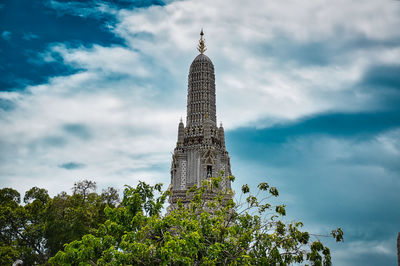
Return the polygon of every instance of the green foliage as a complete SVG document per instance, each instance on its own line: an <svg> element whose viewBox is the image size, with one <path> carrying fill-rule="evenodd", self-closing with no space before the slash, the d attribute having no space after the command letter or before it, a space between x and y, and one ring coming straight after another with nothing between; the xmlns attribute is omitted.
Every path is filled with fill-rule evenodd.
<svg viewBox="0 0 400 266"><path fill-rule="evenodd" d="M242 186L244 202L234 202L232 191L221 189L222 176L205 180L199 187L193 186L188 192L187 196L192 198L191 203L186 206L180 201L163 216L162 210L171 191L162 191L162 184L151 185L141 182L135 187L126 186L123 199L120 203L117 191L111 187L104 190L99 194L95 192L96 182L85 180L74 184L72 196L63 192L51 198L45 189L35 187L26 192L21 206L21 195L14 189L6 188L0 189L0 265L10 265L17 259L23 260L25 265L44 265L49 263L55 265L150 265L154 264L171 265L226 265L251 265L256 264L267 265L301 263L307 262L313 265L331 265L330 250L311 234L301 230L302 222L283 223L281 218L286 214L285 205L272 206L268 200L279 195L277 189L264 182L258 185L258 190L254 195L247 184ZM337 241L343 241L343 230L339 228L330 233ZM226 178L233 181L232 176Z"/></svg>
<svg viewBox="0 0 400 266"><path fill-rule="evenodd" d="M46 264L48 258L55 255L65 244L75 240L78 240L88 233L95 232L99 225L106 221L106 216L104 210L106 206L115 207L118 201L118 194L115 189L109 188L99 195L95 192L95 183L90 181L84 180L85 181L75 183L73 190L75 194L71 195L63 192L53 198L49 196L47 190L35 187L26 192L23 200L26 205L20 205L21 197L17 190L9 188L4 188L0 190L0 265L10 265L17 259L21 259L25 265Z"/></svg>
<svg viewBox="0 0 400 266"><path fill-rule="evenodd" d="M46 190L42 190L35 187L28 191L25 196L24 200L26 204L25 206L20 206L20 194L15 190L8 188L4 188L0 190L0 251L1 256L0 265L10 265L18 258L23 259L27 265L37 262L45 262L46 258L44 252L43 241L43 213L44 207L49 198Z"/></svg>
<svg viewBox="0 0 400 266"><path fill-rule="evenodd" d="M204 181L200 187L192 186L187 195L192 199L190 205L184 206L180 200L176 207L163 216L161 212L170 191L162 192L160 183L153 186L140 182L136 188L127 186L121 204L117 208L106 207L105 212L107 220L89 234L84 235L80 240L75 240L65 246L63 251L59 251L48 263L55 265L199 265L278 265L308 262L313 265L331 265L330 250L317 239L311 243L312 234L300 230L303 225L301 222L284 223L279 219L286 214L284 205L272 206L265 202L272 197L278 196L278 190L264 182L259 185L257 195L264 194L264 198L250 194L250 188L246 184L242 188L242 192L247 195L245 202L234 203L232 191L218 189L223 178L219 177ZM343 233L340 228L332 232L332 236L338 241L343 240Z"/></svg>
<svg viewBox="0 0 400 266"><path fill-rule="evenodd" d="M343 236L344 233L341 228L337 228L336 230L332 230L331 234L335 239L338 242L345 240L343 238Z"/></svg>

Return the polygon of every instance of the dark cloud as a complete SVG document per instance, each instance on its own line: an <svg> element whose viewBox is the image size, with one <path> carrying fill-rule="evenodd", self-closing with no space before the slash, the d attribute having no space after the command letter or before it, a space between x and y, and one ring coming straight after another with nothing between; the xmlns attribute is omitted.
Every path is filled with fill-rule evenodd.
<svg viewBox="0 0 400 266"><path fill-rule="evenodd" d="M0 109L3 109L5 111L9 111L14 110L15 106L15 103L12 101L5 99L0 98Z"/></svg>
<svg viewBox="0 0 400 266"><path fill-rule="evenodd" d="M263 145L270 145L276 143L283 143L294 137L309 135L329 135L337 137L350 138L372 137L377 133L398 127L400 124L400 111L387 111L389 112L365 113L336 113L320 114L300 119L293 122L278 124L271 127L257 130L254 128L241 128L227 133L229 138L239 145L238 150L246 150L252 147L257 149L263 150Z"/></svg>
<svg viewBox="0 0 400 266"><path fill-rule="evenodd" d="M67 143L66 139L58 136L49 136L42 138L39 142L35 142L33 146L41 146L58 147L62 147L66 145Z"/></svg>
<svg viewBox="0 0 400 266"><path fill-rule="evenodd" d="M358 87L357 91L362 95L366 95L372 99L381 109L385 109L400 110L400 66L396 65L373 65L365 72L362 79L355 87Z"/></svg>
<svg viewBox="0 0 400 266"><path fill-rule="evenodd" d="M367 266L386 265L394 265L396 264L395 259L396 261L396 258L390 254L385 254L373 252L371 252L366 256L363 254L359 254L359 256L353 256L349 258L346 262L350 265L363 265ZM351 248L350 247L349 252L351 252ZM395 243L392 244L395 245Z"/></svg>
<svg viewBox="0 0 400 266"><path fill-rule="evenodd" d="M256 44L254 48L257 51L261 54L271 57L275 58L280 61L286 63L291 62L289 63L294 64L303 66L301 67L314 65L321 66L328 65L333 60L333 56L335 52L334 48L329 42L317 41L311 41L307 42L297 43L292 39L284 37L277 37L273 42L260 44Z"/></svg>
<svg viewBox="0 0 400 266"><path fill-rule="evenodd" d="M70 134L84 140L87 140L91 138L91 134L90 131L85 125L81 124L67 124L63 126L64 131L65 131Z"/></svg>
<svg viewBox="0 0 400 266"><path fill-rule="evenodd" d="M372 87L385 87L394 88L400 90L400 65L376 65L368 69L368 70L364 75L363 84Z"/></svg>
<svg viewBox="0 0 400 266"><path fill-rule="evenodd" d="M74 162L67 162L69 163L65 163L58 166L61 168L63 168L69 170L80 169L85 167L85 164Z"/></svg>

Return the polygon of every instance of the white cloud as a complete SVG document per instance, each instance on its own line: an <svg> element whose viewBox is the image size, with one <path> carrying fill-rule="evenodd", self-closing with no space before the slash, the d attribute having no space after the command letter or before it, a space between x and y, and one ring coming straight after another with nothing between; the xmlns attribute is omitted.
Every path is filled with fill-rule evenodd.
<svg viewBox="0 0 400 266"><path fill-rule="evenodd" d="M182 64L182 54L188 59L193 52L197 37L193 33L193 29L204 27L206 31L206 41L209 48L208 53L216 65L217 90L219 114L225 125L229 128L252 124L265 117L284 119L294 119L317 112L336 111L358 111L367 109L374 105L373 99L358 96L354 93L351 98L346 92L354 91L354 86L361 78L366 69L372 65L395 60L399 54L398 48L383 48L379 49L356 47L339 50L341 46L363 37L371 41L399 38L400 34L397 30L400 20L397 14L399 7L396 3L387 3L383 5L381 1L316 1L284 1L278 2L253 1L244 5L241 1L202 1L184 1L174 2L164 7L152 7L146 10L122 11L118 14L121 22L116 26L116 33L126 39L130 46L148 56L159 65L165 66L175 75L174 69L183 69L176 64ZM293 46L316 42L337 49L338 54L333 58L327 54L328 65L300 65L291 60L285 61L267 52L261 52L252 48L267 46L284 37Z"/></svg>
<svg viewBox="0 0 400 266"><path fill-rule="evenodd" d="M131 94L120 93L125 82L114 88L101 77L101 71L97 72L86 71L69 76L52 78L48 84L30 87L27 94L10 93L2 92L2 98L12 99L18 108L10 112L2 112L1 123L8 129L0 132L0 138L3 143L1 172L3 176L1 186L11 186L23 191L33 186L46 187L53 194L70 188L75 180L86 178L97 180L99 187L113 185L122 188L124 184L135 184L139 178L151 182L168 182L169 151L173 150L178 119L181 114L179 110L164 108L152 101L151 94L146 94L146 88L136 87L132 84L127 87L132 90ZM74 136L65 131L63 127L69 124L82 125L88 129L90 137L85 139ZM85 168L70 170L64 169L58 166L71 161L85 164Z"/></svg>
<svg viewBox="0 0 400 266"><path fill-rule="evenodd" d="M64 44L53 44L43 56L44 61L51 61L54 53L60 55L66 64L81 69L79 73L52 78L45 84L28 87L25 92L3 92L0 98L12 100L16 109L6 112L2 110L0 121L3 130L0 134L3 143L1 171L3 176L1 184L25 189L32 185L47 186L54 193L71 186L78 177L96 178L105 181L112 177L117 185L133 182L140 176L160 176L164 182L168 182L169 153L174 146L178 118L185 115L188 66L195 56L199 29L205 29L208 54L215 64L217 82L217 115L228 129L249 125L259 125L260 121L275 123L327 111L358 111L373 107L373 98L356 96L354 86L369 66L379 63L394 63L399 56L399 48L383 46L379 49L360 46L342 48L361 37L375 42L399 38L399 6L392 2L372 1L284 1L277 2L256 0L245 4L241 1L191 1L173 2L165 6L118 11L108 6L100 5L82 11L82 16L95 16L97 12L117 15L117 23L113 30L127 45L106 47L100 46L71 48ZM288 60L275 54L294 53L292 49L308 43L316 43L328 47L337 54L326 54L327 64L301 64L300 58ZM86 141L69 135L62 130L64 124L82 124L90 130L92 137ZM84 168L68 171L58 166L71 161L85 164ZM51 1L52 7L69 12L78 8ZM277 51L283 39L286 46Z"/></svg>
<svg viewBox="0 0 400 266"><path fill-rule="evenodd" d="M52 51L61 55L65 63L92 71L100 72L104 75L121 74L129 75L132 77L150 77L150 69L145 68L144 59L140 60L140 54L128 48L122 47L104 47L96 45L89 49L84 47L75 49L69 49L64 45L57 45L52 48Z"/></svg>

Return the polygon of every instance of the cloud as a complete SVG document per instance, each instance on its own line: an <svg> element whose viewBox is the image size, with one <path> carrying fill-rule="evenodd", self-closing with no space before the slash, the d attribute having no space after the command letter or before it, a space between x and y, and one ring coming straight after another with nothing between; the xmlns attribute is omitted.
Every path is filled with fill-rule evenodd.
<svg viewBox="0 0 400 266"><path fill-rule="evenodd" d="M168 80L161 83L155 82L156 90L160 91L162 84L176 92L178 87L185 87L186 66L191 60L196 41L196 37L190 29L196 28L200 21L208 21L205 26L210 55L217 67L217 90L219 114L227 128L249 125L267 126L281 119L291 120L316 113L333 111L363 111L374 107L383 108L371 92L360 86L368 70L377 63L395 64L395 59L400 53L398 46L382 46L382 42L399 39L399 35L395 28L399 21L394 12L398 6L393 4L379 5L374 1L370 1L361 8L356 4L346 4L346 12L342 11L343 1L322 5L320 1L312 1L306 4L301 3L301 12L292 12L299 2L279 4L261 2L244 7L237 1L233 1L228 8L223 1L202 5L205 12L196 12L197 3L193 1L172 2L166 6L154 6L146 9L122 10L115 13L117 20L114 33L126 41L127 47L105 47L96 45L91 48L71 48L62 44L52 46L51 51L61 56L66 64L76 68L88 70L96 79L100 73L114 78L123 76L136 77L132 82L148 83L151 77L161 80L161 75L167 76ZM388 16L377 18L372 12L377 9ZM344 16L351 13L352 23L345 23ZM353 45L361 41L370 42L369 46ZM227 11L223 14L217 13L220 8ZM102 12L95 7L89 12ZM371 15L378 21L370 21ZM260 125L260 119L266 123ZM380 28L386 29L377 33ZM233 27L237 24L243 26Z"/></svg>
<svg viewBox="0 0 400 266"><path fill-rule="evenodd" d="M26 173L16 174L12 167L13 163L35 158L31 165L41 165L45 168L59 165L66 161L90 161L83 171L87 174L97 166L92 176L122 173L132 173L133 169L168 168L169 152L173 148L176 133L175 122L185 114L188 65L194 57L198 35L193 29L205 28L208 54L216 66L217 100L218 116L229 131L248 125L260 128L293 123L320 113L357 113L388 108L380 102L392 98L376 88L372 83L391 80L395 87L398 79L387 71L374 71L379 65L396 72L396 59L400 55L397 11L398 5L388 2L383 5L374 0L362 4L337 1L328 4L315 0L306 3L295 1L279 3L255 1L244 7L240 1L200 3L193 1L177 1L167 5L129 10L125 9L100 10L101 3L88 8L86 15L104 12L115 16L115 28L109 29L124 41L124 45L71 45L67 43L52 43L41 58L45 63L57 56L57 61L76 71L69 75L52 77L46 83L26 87L25 92L8 92L1 95L3 110L1 122L8 129L0 134L6 148L13 150L3 165L7 170L5 176L19 175L22 179ZM331 128L331 134L351 134L351 115L347 119L339 128ZM77 10L75 2L71 5L53 1L50 5L59 10ZM305 127L322 126L319 120L311 120ZM43 153L50 145L50 160ZM147 159L131 159L148 153ZM386 16L376 16L377 12Z"/></svg>
<svg viewBox="0 0 400 266"><path fill-rule="evenodd" d="M4 110L5 111L9 111L13 109L14 109L15 106L13 102L7 99L0 99L0 108Z"/></svg>
<svg viewBox="0 0 400 266"><path fill-rule="evenodd" d="M62 164L58 167L63 168L69 170L79 169L85 167L85 164L74 162L69 162L67 163Z"/></svg>
<svg viewBox="0 0 400 266"><path fill-rule="evenodd" d="M380 133L397 128L400 124L400 120L399 111L388 111L386 112L354 113L332 113L320 114L303 118L298 120L289 122L285 121L270 127L256 130L254 127L242 128L232 131L231 137L238 140L246 138L243 144L248 145L253 145L267 141L265 145L270 145L273 143L281 144L286 142L291 139L303 136L313 135L324 136L329 136L337 138L360 138L367 139L375 136ZM259 150L263 150L262 144Z"/></svg>
<svg viewBox="0 0 400 266"><path fill-rule="evenodd" d="M3 39L7 41L11 40L12 33L9 31L3 31L1 35Z"/></svg>
<svg viewBox="0 0 400 266"><path fill-rule="evenodd" d="M29 32L30 33L24 33L22 38L25 40L29 41L34 39L38 39L39 37L39 36L33 33Z"/></svg>
<svg viewBox="0 0 400 266"><path fill-rule="evenodd" d="M378 64L373 66L372 66L365 72L362 80L358 86L363 88L363 91L359 90L360 95L366 96L374 99L376 105L387 109L398 110L399 106L400 98L400 88L399 90L400 79L398 74L400 73L400 65L382 65Z"/></svg>
<svg viewBox="0 0 400 266"><path fill-rule="evenodd" d="M83 1L68 1L68 2L53 0L45 2L47 6L57 11L59 16L70 15L77 16L85 18L92 18L100 20L107 16L111 16L115 15L118 11L118 9L124 9L143 8L155 5L163 6L168 1L158 0L138 0L134 1L120 0L94 0L82 2Z"/></svg>
<svg viewBox="0 0 400 266"><path fill-rule="evenodd" d="M71 76L53 78L50 83L28 88L28 93L4 92L1 97L15 105L14 109L5 111L0 117L0 122L7 125L7 130L1 132L2 148L1 183L15 187L22 191L34 186L46 187L53 194L69 188L77 178L85 178L96 180L100 186L106 187L110 185L121 187L125 184L134 184L139 179L145 179L149 182L168 182L169 151L173 149L176 127L181 112L171 107L167 108L155 105L148 88L130 84L128 77L121 83L113 81L109 82L94 70L78 73ZM77 168L72 171L63 171L59 166L66 162L85 162L85 167ZM133 92L126 95L125 88L130 88ZM55 175L60 182L52 182ZM26 181L25 176L31 178Z"/></svg>
<svg viewBox="0 0 400 266"><path fill-rule="evenodd" d="M91 134L87 127L85 125L79 124L65 124L63 127L64 130L72 135L73 135L84 140L87 140L91 138Z"/></svg>
<svg viewBox="0 0 400 266"><path fill-rule="evenodd" d="M78 68L96 72L100 72L104 75L128 75L131 77L150 77L150 71L146 66L144 60L140 60L140 54L130 49L123 47L103 47L95 44L93 47L88 49L83 47L76 49L69 49L63 45L57 45L52 48L52 51L60 55L66 64L69 64Z"/></svg>
<svg viewBox="0 0 400 266"><path fill-rule="evenodd" d="M119 171L119 167L130 169L132 155L150 154L150 158L164 158L146 165L168 167L168 152L173 148L176 132L175 123L185 112L188 67L196 52L197 33L193 29L205 28L208 54L216 66L218 116L229 130L245 126L267 127L296 121L321 113L357 113L385 109L381 99L393 98L384 96L376 98L379 93L372 84L383 79L397 85L397 78L388 76L387 71L374 71L379 65L396 72L396 60L399 56L398 4L389 2L367 1L362 5L340 1L330 3L314 0L306 3L295 1L279 3L255 1L245 6L239 1L199 3L195 1L177 1L167 5L136 9L99 9L104 3L85 7L85 17L104 12L115 16L115 27L109 30L124 41L124 45L71 45L67 43L52 43L41 59L46 62L57 56L64 65L75 70L72 74L52 77L46 83L27 87L23 93L8 92L1 95L3 110L1 122L8 129L0 135L14 155L7 160L10 164L8 175L12 175L12 160L23 160L37 156L33 165L41 165L44 147L63 147L64 150L54 149L52 159L43 164L49 166L72 160L65 154L72 153L84 161L90 156L95 165L104 165L109 161L124 162L125 167L116 162L104 172ZM52 1L53 8L60 10L77 10L78 1L68 4ZM351 119L342 130L351 130Z"/></svg>
<svg viewBox="0 0 400 266"><path fill-rule="evenodd" d="M47 5L58 12L58 15L62 16L66 14L82 17L93 17L98 19L105 16L115 12L109 5L102 1L94 1L82 2L76 1L64 2L51 0L47 2Z"/></svg>
<svg viewBox="0 0 400 266"><path fill-rule="evenodd" d="M349 264L354 265L375 265L372 263L380 263L386 265L392 265L396 259L396 255L393 247L396 245L394 237L393 237L384 241L357 241L346 244L346 248L339 251L335 254L337 259L336 260L339 265ZM352 254L348 253L350 249Z"/></svg>
<svg viewBox="0 0 400 266"><path fill-rule="evenodd" d="M171 69L177 68L170 63L179 62L182 55L193 51L196 39L188 29L205 27L209 55L217 66L217 86L219 114L223 115L224 124L229 128L245 125L256 125L260 119L267 117L272 121L282 119L294 119L315 113L334 110L351 111L362 111L377 105L368 95L359 96L364 89L356 87L370 66L382 62L397 64L394 59L399 55L398 45L382 46L381 42L389 40L399 40L399 34L396 29L399 21L394 12L400 8L394 3L382 5L376 1L370 1L361 7L358 3L349 3L345 1L337 1L327 4L317 0L306 3L294 1L279 3L256 1L249 5L243 6L237 1L230 1L229 5L222 1L201 4L202 12L198 12L200 4L194 1L173 2L165 7L153 7L143 12L131 12L124 10L119 13L120 23L116 25L116 33L123 37L129 45ZM376 10L387 15L385 18L375 16ZM357 42L370 42L370 46L361 46ZM377 21L370 21L371 16Z"/></svg>

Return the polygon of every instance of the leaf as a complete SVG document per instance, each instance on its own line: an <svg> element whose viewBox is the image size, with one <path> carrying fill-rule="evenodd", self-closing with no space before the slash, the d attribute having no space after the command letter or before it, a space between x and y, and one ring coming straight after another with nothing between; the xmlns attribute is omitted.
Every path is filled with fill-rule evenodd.
<svg viewBox="0 0 400 266"><path fill-rule="evenodd" d="M271 187L269 191L270 194L276 197L279 196L279 193L276 187Z"/></svg>
<svg viewBox="0 0 400 266"><path fill-rule="evenodd" d="M245 194L250 192L250 189L248 185L246 183L245 185L243 185L241 190L243 191L241 192Z"/></svg>
<svg viewBox="0 0 400 266"><path fill-rule="evenodd" d="M286 215L286 211L285 207L287 206L284 205L280 205L276 206L276 207L275 211L281 215L284 216Z"/></svg>
<svg viewBox="0 0 400 266"><path fill-rule="evenodd" d="M340 227L334 230L332 230L331 234L335 239L338 242L343 242L344 240L343 235L344 233Z"/></svg>
<svg viewBox="0 0 400 266"><path fill-rule="evenodd" d="M263 182L259 184L258 187L259 189L263 191L267 191L269 187L269 184L265 182Z"/></svg>

